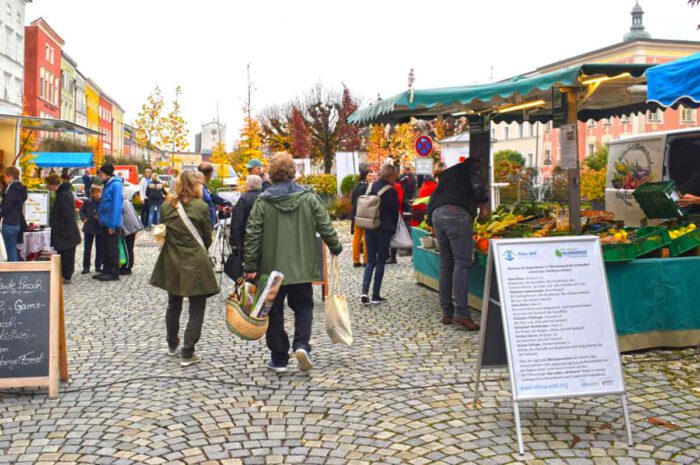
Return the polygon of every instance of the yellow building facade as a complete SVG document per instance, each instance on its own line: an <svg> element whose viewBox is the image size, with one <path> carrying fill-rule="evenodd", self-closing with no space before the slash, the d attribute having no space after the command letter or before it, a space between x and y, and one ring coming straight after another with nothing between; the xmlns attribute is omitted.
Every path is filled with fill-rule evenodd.
<svg viewBox="0 0 700 465"><path fill-rule="evenodd" d="M100 131L99 106L99 100L100 98L99 91L86 80L85 86L86 102L86 111L88 128L96 131ZM92 146L97 143L96 136L88 136L88 145Z"/></svg>
<svg viewBox="0 0 700 465"><path fill-rule="evenodd" d="M113 120L112 129L113 132L112 143L113 156L119 158L125 156L124 149L124 110L115 102L113 102L112 116Z"/></svg>

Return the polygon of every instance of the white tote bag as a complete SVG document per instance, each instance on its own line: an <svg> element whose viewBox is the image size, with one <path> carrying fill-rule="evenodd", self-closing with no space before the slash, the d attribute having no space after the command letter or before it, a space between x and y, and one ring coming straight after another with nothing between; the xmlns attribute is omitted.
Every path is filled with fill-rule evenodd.
<svg viewBox="0 0 700 465"><path fill-rule="evenodd" d="M390 247L394 249L413 249L413 241L409 232L400 214L399 218L396 231L392 237L390 243Z"/></svg>
<svg viewBox="0 0 700 465"><path fill-rule="evenodd" d="M353 341L349 310L346 298L340 291L340 273L336 255L331 258L330 277L327 292L325 299L325 319L326 331L333 343L351 346Z"/></svg>
<svg viewBox="0 0 700 465"><path fill-rule="evenodd" d="M2 234L0 234L0 262L5 262L9 259L8 258L4 241ZM0 229L1 231L1 227L0 225Z"/></svg>

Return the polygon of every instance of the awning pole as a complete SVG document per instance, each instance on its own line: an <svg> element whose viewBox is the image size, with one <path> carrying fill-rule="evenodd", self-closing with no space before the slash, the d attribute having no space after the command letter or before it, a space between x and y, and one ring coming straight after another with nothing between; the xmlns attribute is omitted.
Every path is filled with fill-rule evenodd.
<svg viewBox="0 0 700 465"><path fill-rule="evenodd" d="M579 146L578 131L578 112L577 108L578 100L578 89L570 89L566 92L567 104L567 122L574 125L574 129L576 144L576 159L575 168L567 169L568 179L569 222L570 228L570 232L575 235L580 234L582 229L581 218L580 176Z"/></svg>

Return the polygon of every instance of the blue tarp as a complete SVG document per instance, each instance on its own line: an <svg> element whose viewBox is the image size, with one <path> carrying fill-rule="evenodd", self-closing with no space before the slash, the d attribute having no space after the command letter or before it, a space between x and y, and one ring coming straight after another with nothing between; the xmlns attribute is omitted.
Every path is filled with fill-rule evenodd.
<svg viewBox="0 0 700 465"><path fill-rule="evenodd" d="M92 167L93 161L93 154L90 152L38 152L34 154L37 157L32 161L38 168L88 168Z"/></svg>
<svg viewBox="0 0 700 465"><path fill-rule="evenodd" d="M687 106L697 107L700 103L700 52L684 58L650 68L646 72L648 87L648 102L658 103L668 108L680 104Z"/></svg>

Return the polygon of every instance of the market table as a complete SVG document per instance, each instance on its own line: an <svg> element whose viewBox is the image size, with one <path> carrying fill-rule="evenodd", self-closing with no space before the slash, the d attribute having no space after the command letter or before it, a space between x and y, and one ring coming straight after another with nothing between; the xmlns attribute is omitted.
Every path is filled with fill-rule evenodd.
<svg viewBox="0 0 700 465"><path fill-rule="evenodd" d="M30 261L35 260L43 255L51 255L56 253L51 246L51 228L47 228L40 231L29 231L24 233L23 238L23 244L18 245L21 257L26 261Z"/></svg>
<svg viewBox="0 0 700 465"><path fill-rule="evenodd" d="M700 287L700 257L683 257L679 258L642 259L621 263L606 263L607 276L620 349L624 352L657 347L684 347L700 345L700 306L697 301ZM436 290L438 286L440 261L439 253L434 250L427 250L421 247L420 238L429 234L414 227L412 233L414 244L413 256L414 262L414 275L417 282ZM475 263L470 270L469 305L480 310L486 269Z"/></svg>

